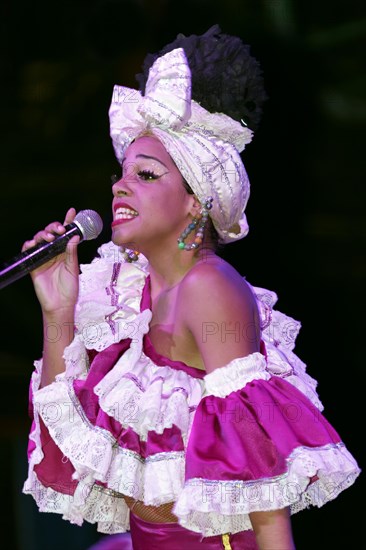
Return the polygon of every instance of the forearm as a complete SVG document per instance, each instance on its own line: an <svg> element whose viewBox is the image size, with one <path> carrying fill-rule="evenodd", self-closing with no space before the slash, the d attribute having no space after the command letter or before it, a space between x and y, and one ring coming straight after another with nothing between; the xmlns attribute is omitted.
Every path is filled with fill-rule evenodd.
<svg viewBox="0 0 366 550"><path fill-rule="evenodd" d="M295 545L293 540L291 526L289 510L286 507L285 509L262 512L254 512L250 514L250 517L256 537L257 544L260 550L295 550Z"/></svg>
<svg viewBox="0 0 366 550"><path fill-rule="evenodd" d="M70 344L73 339L74 323L74 309L65 309L52 313L43 313L43 364L41 380L41 387L46 386L54 381L56 376L65 371L65 363L63 357L64 350Z"/></svg>

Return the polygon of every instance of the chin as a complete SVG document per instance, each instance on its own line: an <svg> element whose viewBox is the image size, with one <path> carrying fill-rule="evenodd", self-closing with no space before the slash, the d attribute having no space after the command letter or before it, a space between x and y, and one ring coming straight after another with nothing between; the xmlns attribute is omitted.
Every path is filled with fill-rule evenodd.
<svg viewBox="0 0 366 550"><path fill-rule="evenodd" d="M136 243L126 238L124 238L116 232L115 233L113 230L111 239L114 244L118 246L121 246L125 248L134 249L136 248Z"/></svg>

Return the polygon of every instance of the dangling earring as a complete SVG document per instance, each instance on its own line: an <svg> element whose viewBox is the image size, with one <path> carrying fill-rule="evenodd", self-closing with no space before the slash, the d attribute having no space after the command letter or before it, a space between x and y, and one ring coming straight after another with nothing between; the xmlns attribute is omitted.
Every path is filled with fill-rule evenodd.
<svg viewBox="0 0 366 550"><path fill-rule="evenodd" d="M122 247L121 248L121 249L124 254L124 255L126 262L131 263L137 261L139 258L139 251L130 249L126 249Z"/></svg>
<svg viewBox="0 0 366 550"><path fill-rule="evenodd" d="M197 249L201 245L203 240L204 230L208 219L209 213L212 207L213 197L209 197L204 200L201 212L198 217L194 217L192 221L182 233L178 239L178 247L179 249L188 251L193 249ZM185 240L189 234L198 227L198 229L195 235L194 241L189 244L185 244Z"/></svg>

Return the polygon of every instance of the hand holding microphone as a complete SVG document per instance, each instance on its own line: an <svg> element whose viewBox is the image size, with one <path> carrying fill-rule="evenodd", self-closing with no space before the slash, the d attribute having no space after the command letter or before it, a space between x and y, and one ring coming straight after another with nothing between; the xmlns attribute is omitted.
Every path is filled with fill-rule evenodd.
<svg viewBox="0 0 366 550"><path fill-rule="evenodd" d="M37 294L42 304L48 302L47 296L52 297L58 291L61 305L63 297L76 301L77 294L79 270L77 256L77 245L80 241L95 239L101 232L103 225L100 216L92 210L83 210L76 215L75 209L71 208L67 213L63 225L58 222L51 223L43 230L38 232L33 239L24 243L21 253L5 264L0 269L0 289L19 279L27 274L31 273Z"/></svg>

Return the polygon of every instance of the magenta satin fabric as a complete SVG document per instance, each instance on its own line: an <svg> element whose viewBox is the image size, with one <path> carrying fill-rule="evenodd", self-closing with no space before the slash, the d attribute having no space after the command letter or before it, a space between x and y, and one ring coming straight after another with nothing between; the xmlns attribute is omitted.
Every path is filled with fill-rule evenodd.
<svg viewBox="0 0 366 550"><path fill-rule="evenodd" d="M79 482L71 478L75 470L70 461L64 458L63 454L50 436L47 428L40 418L41 439L44 456L42 461L34 466L35 471L39 480L45 487L49 487L63 494L73 495Z"/></svg>
<svg viewBox="0 0 366 550"><path fill-rule="evenodd" d="M149 523L130 513L130 525L133 550L224 550L222 535L202 538L201 534L186 529L176 523ZM246 531L230 535L229 539L232 550L258 550L253 531Z"/></svg>
<svg viewBox="0 0 366 550"><path fill-rule="evenodd" d="M246 385L244 389L232 393L224 398L209 396L203 398L197 408L187 448L186 469L186 479L199 478L214 480L240 480L247 481L277 476L287 471L288 467L287 459L296 448L303 446L313 448L341 442L339 435L307 398L291 384L277 377L273 377L269 380L255 380Z"/></svg>

